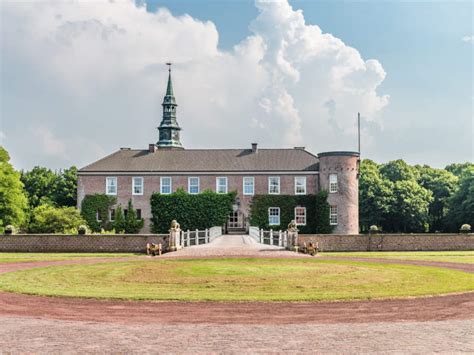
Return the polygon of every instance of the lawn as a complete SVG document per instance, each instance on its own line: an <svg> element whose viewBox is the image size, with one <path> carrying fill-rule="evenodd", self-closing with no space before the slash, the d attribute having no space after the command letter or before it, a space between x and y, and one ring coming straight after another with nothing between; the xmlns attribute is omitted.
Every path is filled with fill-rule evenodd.
<svg viewBox="0 0 474 355"><path fill-rule="evenodd" d="M126 253L10 253L0 252L0 263L11 263L24 262L47 261L54 261L75 259L82 258L106 258L134 256L136 254Z"/></svg>
<svg viewBox="0 0 474 355"><path fill-rule="evenodd" d="M406 252L333 252L321 253L321 255L327 256L350 257L377 258L395 259L404 260L422 260L446 262L474 264L474 251L426 251L414 252L408 251Z"/></svg>
<svg viewBox="0 0 474 355"><path fill-rule="evenodd" d="M140 261L112 262L89 265L73 265L49 267L18 271L0 275L0 290L40 295L145 300L214 301L305 301L378 299L441 294L474 290L474 275L459 271L439 268L404 265L313 259L255 259L215 259L169 260L151 259Z"/></svg>

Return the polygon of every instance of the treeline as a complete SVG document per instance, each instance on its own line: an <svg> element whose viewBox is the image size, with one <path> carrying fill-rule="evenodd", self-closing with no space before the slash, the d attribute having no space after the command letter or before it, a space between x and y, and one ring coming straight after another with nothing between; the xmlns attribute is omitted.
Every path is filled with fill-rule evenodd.
<svg viewBox="0 0 474 355"><path fill-rule="evenodd" d="M371 225L376 225L385 232L401 232L405 233L420 232L458 232L462 224L474 225L474 163L451 164L444 169L432 168L426 165L418 165L410 166L402 160L397 160L384 164L379 164L367 159L361 162L359 187L360 193L359 209L360 213L360 227L362 232L367 231Z"/></svg>

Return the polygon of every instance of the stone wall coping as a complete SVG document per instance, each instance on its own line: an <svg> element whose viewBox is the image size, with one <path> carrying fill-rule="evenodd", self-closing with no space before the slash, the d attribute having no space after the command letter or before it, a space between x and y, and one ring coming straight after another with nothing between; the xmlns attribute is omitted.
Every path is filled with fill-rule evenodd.
<svg viewBox="0 0 474 355"><path fill-rule="evenodd" d="M381 233L373 234L300 234L299 232L299 236L306 237L312 236L315 237L392 237L390 236L397 237L403 236L406 237L416 237L420 236L425 237L434 237L461 236L467 236L474 237L474 233L420 233L412 234L406 233L408 234L399 233L401 234L393 233L389 233L385 234Z"/></svg>
<svg viewBox="0 0 474 355"><path fill-rule="evenodd" d="M46 233L44 234L0 234L0 238L5 237L66 237L70 238L77 237L81 238L86 237L168 237L170 234L81 234L50 234Z"/></svg>

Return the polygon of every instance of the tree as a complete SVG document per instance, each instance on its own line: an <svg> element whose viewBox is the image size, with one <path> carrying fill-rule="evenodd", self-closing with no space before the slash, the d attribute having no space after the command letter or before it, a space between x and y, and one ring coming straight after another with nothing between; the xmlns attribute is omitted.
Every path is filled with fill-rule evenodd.
<svg viewBox="0 0 474 355"><path fill-rule="evenodd" d="M387 179L393 182L404 180L416 180L418 176L418 172L412 167L399 158L398 160L392 161L386 164L383 164L380 168L380 172L383 178Z"/></svg>
<svg viewBox="0 0 474 355"><path fill-rule="evenodd" d="M446 216L449 208L448 204L450 198L457 188L458 179L455 175L448 171L443 169L437 169L426 166L416 166L420 176L418 181L420 185L426 189L431 191L433 195L433 199L429 206L430 224L430 232L441 231L446 231L447 227L445 223Z"/></svg>
<svg viewBox="0 0 474 355"><path fill-rule="evenodd" d="M17 227L26 227L27 221L28 201L23 189L23 185L20 179L20 173L14 170L13 166L9 162L10 158L8 153L4 148L0 146L0 227L11 224Z"/></svg>
<svg viewBox="0 0 474 355"><path fill-rule="evenodd" d="M454 163L447 166L446 166L445 170L446 170L454 174L455 176L460 177L464 172L469 170L470 168L474 167L474 164L472 163L467 162L465 163Z"/></svg>
<svg viewBox="0 0 474 355"><path fill-rule="evenodd" d="M130 200L129 199L127 213L125 217L124 229L126 234L134 234L139 233L139 232L144 225L144 221L142 218L140 219L137 218L137 213L135 209L133 207L132 201Z"/></svg>
<svg viewBox="0 0 474 355"><path fill-rule="evenodd" d="M365 159L360 163L360 171L359 190L360 194L359 202L360 224L362 231L367 231L371 225L384 226L387 217L390 211L390 207L393 203L394 199L393 190L393 183L389 180L382 178L379 171L379 166L371 160Z"/></svg>
<svg viewBox="0 0 474 355"><path fill-rule="evenodd" d="M55 204L53 193L56 185L56 174L52 171L44 167L35 166L31 171L26 172L22 172L21 180L23 183L28 196L29 203L32 209L42 204Z"/></svg>
<svg viewBox="0 0 474 355"><path fill-rule="evenodd" d="M429 205L433 199L431 191L428 190L419 185L415 180L402 180L394 182L394 200L390 207L386 225L386 230L394 232L426 232L429 226Z"/></svg>
<svg viewBox="0 0 474 355"><path fill-rule="evenodd" d="M464 168L460 174L459 187L449 200L449 211L446 217L446 224L452 232L458 231L461 225L466 223L474 226L474 165L471 165Z"/></svg>
<svg viewBox="0 0 474 355"><path fill-rule="evenodd" d="M56 175L56 179L54 189L52 192L52 198L58 206L68 206L75 207L77 203L77 169L74 165L68 169L61 171Z"/></svg>
<svg viewBox="0 0 474 355"><path fill-rule="evenodd" d="M86 223L77 209L73 207L56 207L45 204L37 207L33 211L32 222L30 223L29 230L30 233L77 233L77 228L81 225Z"/></svg>
<svg viewBox="0 0 474 355"><path fill-rule="evenodd" d="M114 215L113 227L114 227L116 233L124 233L125 231L125 220L123 211L121 205L118 205L115 210Z"/></svg>

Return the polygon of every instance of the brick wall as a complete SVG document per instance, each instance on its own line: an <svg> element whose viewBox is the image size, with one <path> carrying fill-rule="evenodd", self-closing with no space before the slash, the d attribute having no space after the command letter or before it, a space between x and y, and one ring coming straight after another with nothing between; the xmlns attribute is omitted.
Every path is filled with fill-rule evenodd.
<svg viewBox="0 0 474 355"><path fill-rule="evenodd" d="M146 252L146 245L148 242L157 243L162 243L165 248L168 244L169 237L168 234L114 235L58 235L36 234L30 234L28 235L0 235L0 252Z"/></svg>
<svg viewBox="0 0 474 355"><path fill-rule="evenodd" d="M301 247L304 242L317 242L321 251L422 251L465 250L474 250L474 234L394 234L362 235L347 235L299 234L298 241Z"/></svg>

